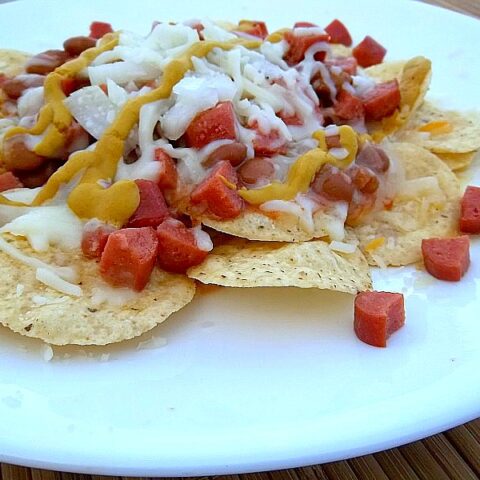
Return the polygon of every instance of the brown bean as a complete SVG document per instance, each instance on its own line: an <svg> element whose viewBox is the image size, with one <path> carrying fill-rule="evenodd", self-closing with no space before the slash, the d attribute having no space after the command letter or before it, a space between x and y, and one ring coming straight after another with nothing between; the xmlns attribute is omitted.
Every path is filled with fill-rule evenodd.
<svg viewBox="0 0 480 480"><path fill-rule="evenodd" d="M252 185L257 183L259 180L270 179L274 176L274 167L272 163L268 159L264 158L253 158L248 160L239 168L238 173L240 179L243 183Z"/></svg>
<svg viewBox="0 0 480 480"><path fill-rule="evenodd" d="M69 55L74 56L78 56L84 51L90 48L95 47L96 43L96 40L90 37L84 36L77 36L75 37L71 37L64 41L63 45L64 49Z"/></svg>
<svg viewBox="0 0 480 480"><path fill-rule="evenodd" d="M219 161L224 160L229 161L234 167L240 165L245 159L247 152L247 147L243 144L238 142L234 142L229 144L223 145L214 150L203 162L203 166L210 166Z"/></svg>
<svg viewBox="0 0 480 480"><path fill-rule="evenodd" d="M373 172L366 168L360 166L353 166L348 172L351 177L354 184L356 188L363 193L373 193L377 190L379 185L379 181L377 177Z"/></svg>
<svg viewBox="0 0 480 480"><path fill-rule="evenodd" d="M342 146L340 142L340 135L331 135L325 137L326 144L328 149L333 148L341 148Z"/></svg>
<svg viewBox="0 0 480 480"><path fill-rule="evenodd" d="M41 166L44 162L45 158L36 154L27 148L24 135L20 134L21 135L15 135L3 141L3 160L7 170L13 170L26 171L35 169Z"/></svg>
<svg viewBox="0 0 480 480"><path fill-rule="evenodd" d="M48 50L34 56L29 59L26 65L26 73L33 73L43 75L45 75L51 72L66 62L69 58L68 53L63 50Z"/></svg>
<svg viewBox="0 0 480 480"><path fill-rule="evenodd" d="M8 79L3 82L1 87L6 95L11 99L15 100L19 98L23 93L25 89L42 86L45 80L45 76L36 74L22 74L15 77Z"/></svg>
<svg viewBox="0 0 480 480"><path fill-rule="evenodd" d="M335 201L345 201L350 202L352 199L354 191L354 186L349 176L344 173L340 171L339 172L333 173L325 178L322 187L322 193L329 199Z"/></svg>
<svg viewBox="0 0 480 480"><path fill-rule="evenodd" d="M49 161L34 170L26 171L15 171L15 173L21 181L25 187L30 188L34 188L38 187L43 186L58 167L58 163L53 161Z"/></svg>
<svg viewBox="0 0 480 480"><path fill-rule="evenodd" d="M359 153L356 158L355 163L367 167L376 173L384 173L388 170L390 163L389 159L387 155L382 148L370 144L366 144Z"/></svg>

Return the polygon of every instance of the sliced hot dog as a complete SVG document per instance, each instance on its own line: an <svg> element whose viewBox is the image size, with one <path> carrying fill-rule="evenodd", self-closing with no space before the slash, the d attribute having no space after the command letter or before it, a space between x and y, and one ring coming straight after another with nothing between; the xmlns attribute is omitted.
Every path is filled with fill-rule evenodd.
<svg viewBox="0 0 480 480"><path fill-rule="evenodd" d="M247 34L264 39L268 36L268 30L266 24L262 21L241 20L238 25L238 27L236 30Z"/></svg>
<svg viewBox="0 0 480 480"><path fill-rule="evenodd" d="M350 75L356 75L357 71L358 64L357 60L353 57L338 57L324 61L326 65L331 67L333 66L340 67L342 70Z"/></svg>
<svg viewBox="0 0 480 480"><path fill-rule="evenodd" d="M208 253L208 251L203 250L198 247L195 236L191 228L187 228L182 222L169 218L157 227L157 236L159 245L158 252L158 263L161 268L167 271L177 273L183 273L192 266L200 264L204 260Z"/></svg>
<svg viewBox="0 0 480 480"><path fill-rule="evenodd" d="M382 62L386 54L387 50L379 43L370 36L366 36L356 47L354 47L352 52L357 61L359 65L365 68Z"/></svg>
<svg viewBox="0 0 480 480"><path fill-rule="evenodd" d="M342 22L338 19L334 19L328 26L326 26L324 30L329 34L331 43L342 44L348 47L352 45L352 38L348 30Z"/></svg>
<svg viewBox="0 0 480 480"><path fill-rule="evenodd" d="M294 31L287 31L284 36L284 39L289 43L289 48L283 58L290 65L295 65L304 59L306 51L313 45L320 42L326 42L330 39L328 34L321 34L313 33L310 35L295 35ZM322 61L325 57L325 54L322 51L322 55L316 55L314 59Z"/></svg>
<svg viewBox="0 0 480 480"><path fill-rule="evenodd" d="M82 235L81 247L84 255L89 258L100 258L106 245L109 235L115 231L114 227L109 225L96 222L86 222Z"/></svg>
<svg viewBox="0 0 480 480"><path fill-rule="evenodd" d="M161 148L157 148L155 151L155 160L161 163L162 166L157 183L161 190L176 188L178 177L176 166L172 158Z"/></svg>
<svg viewBox="0 0 480 480"><path fill-rule="evenodd" d="M277 130L271 130L268 134L264 134L257 130L257 134L253 141L253 145L256 156L260 157L264 156L269 157L279 154L285 154L287 150L287 144L284 138L280 134Z"/></svg>
<svg viewBox="0 0 480 480"><path fill-rule="evenodd" d="M129 220L127 226L132 228L149 227L156 227L170 215L162 193L160 189L156 183L150 180L138 179L140 180L134 180L139 190L140 198L140 202L136 210Z"/></svg>
<svg viewBox="0 0 480 480"><path fill-rule="evenodd" d="M369 291L357 294L354 306L354 330L358 338L362 341L370 345L378 347L386 347L389 336L402 327L405 322L405 318L404 299L403 294L397 293Z"/></svg>
<svg viewBox="0 0 480 480"><path fill-rule="evenodd" d="M480 187L472 186L468 186L465 191L461 203L460 231L467 233L480 233Z"/></svg>
<svg viewBox="0 0 480 480"><path fill-rule="evenodd" d="M198 114L189 125L185 133L185 140L188 147L201 148L211 142L216 140L227 139L235 140L236 136L235 127L235 114L231 102L220 102L214 107L206 110Z"/></svg>
<svg viewBox="0 0 480 480"><path fill-rule="evenodd" d="M118 230L110 234L101 257L100 264L100 272L103 279L107 282L115 286L131 288L140 292L147 284L156 261L158 246L158 241L156 233L154 229L150 227L142 228L127 228Z"/></svg>
<svg viewBox="0 0 480 480"><path fill-rule="evenodd" d="M105 34L113 32L113 29L110 23L103 22L97 21L95 21L91 23L90 28L90 33L89 35L91 38L98 39L102 38Z"/></svg>
<svg viewBox="0 0 480 480"><path fill-rule="evenodd" d="M19 188L23 187L23 185L21 181L11 172L7 172L0 174L0 192L1 192L15 188Z"/></svg>
<svg viewBox="0 0 480 480"><path fill-rule="evenodd" d="M372 90L362 97L366 120L370 120L374 121L379 120L394 113L394 111L400 106L401 96L398 81L394 80L376 85Z"/></svg>
<svg viewBox="0 0 480 480"><path fill-rule="evenodd" d="M459 281L468 269L470 262L469 248L470 244L468 235L452 238L435 238L422 240L422 252L425 266L427 271L433 276L441 280L454 281Z"/></svg>
<svg viewBox="0 0 480 480"><path fill-rule="evenodd" d="M338 93L334 107L335 114L340 118L344 120L349 120L354 119L363 118L364 114L364 108L362 102L359 98L345 90L342 90Z"/></svg>
<svg viewBox="0 0 480 480"><path fill-rule="evenodd" d="M237 173L230 163L226 161L219 161L210 174L210 175L199 184L194 190L191 195L191 202L197 204L204 203L208 211L220 218L235 218L240 214L244 207L244 202L233 187L236 187L238 180Z"/></svg>

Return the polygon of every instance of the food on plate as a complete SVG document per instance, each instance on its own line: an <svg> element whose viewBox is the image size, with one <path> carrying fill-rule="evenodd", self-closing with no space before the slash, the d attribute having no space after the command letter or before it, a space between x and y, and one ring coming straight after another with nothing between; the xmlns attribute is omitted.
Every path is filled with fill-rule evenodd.
<svg viewBox="0 0 480 480"><path fill-rule="evenodd" d="M361 292L356 295L354 305L354 329L355 333L360 340L370 345L378 347L386 347L388 338L405 324L405 315L404 298L403 294L387 292L370 291L368 292Z"/></svg>
<svg viewBox="0 0 480 480"><path fill-rule="evenodd" d="M5 50L0 82L0 265L9 281L2 286L7 306L0 317L0 322L16 331L55 344L106 344L139 335L191 301L196 281L234 287L287 286L329 289L354 294L372 289L369 266L406 265L420 260L422 239L455 235L458 226L459 182L452 170L466 169L478 148L476 117L437 109L424 102L431 75L431 61L421 56L399 63L383 63L387 49L369 35L355 45L346 26L337 18L324 28L305 21L269 34L265 22L244 20L236 24L220 24L207 20L178 23L155 22L147 36L113 29L109 23L92 22L89 35L67 38L60 50L48 50L29 57Z"/></svg>
<svg viewBox="0 0 480 480"><path fill-rule="evenodd" d="M432 275L440 280L455 281L459 281L468 269L470 262L470 256L469 252L470 244L469 238L466 234L462 236L451 238L430 238L422 240L422 250L423 258L426 270Z"/></svg>
<svg viewBox="0 0 480 480"><path fill-rule="evenodd" d="M465 191L461 201L460 232L475 234L480 233L480 187L468 186Z"/></svg>

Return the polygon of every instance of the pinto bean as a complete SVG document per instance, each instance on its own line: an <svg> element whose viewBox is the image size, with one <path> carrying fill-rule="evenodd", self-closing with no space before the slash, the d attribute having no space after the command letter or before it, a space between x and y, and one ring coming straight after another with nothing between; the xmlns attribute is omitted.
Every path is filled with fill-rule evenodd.
<svg viewBox="0 0 480 480"><path fill-rule="evenodd" d="M237 173L238 173L240 179L243 183L251 185L256 184L260 180L271 179L274 174L274 167L271 161L265 158L256 158L258 157L247 160L239 169Z"/></svg>
<svg viewBox="0 0 480 480"><path fill-rule="evenodd" d="M1 87L6 95L11 99L15 100L19 98L23 93L25 89L42 86L45 80L45 76L36 74L22 74L15 77L8 79L3 82Z"/></svg>
<svg viewBox="0 0 480 480"><path fill-rule="evenodd" d="M384 150L379 147L370 144L366 144L358 154L355 162L360 165L367 167L371 170L376 173L384 173L388 170L390 163L389 159L387 155Z"/></svg>
<svg viewBox="0 0 480 480"><path fill-rule="evenodd" d="M243 144L238 142L234 142L229 144L223 145L214 150L203 162L203 166L210 166L217 162L222 160L226 160L230 162L234 167L240 165L245 159L247 152L247 147Z"/></svg>
<svg viewBox="0 0 480 480"><path fill-rule="evenodd" d="M377 177L373 172L366 168L362 167L355 166L349 170L349 173L355 186L363 193L374 193L378 189L379 185L379 181Z"/></svg>
<svg viewBox="0 0 480 480"><path fill-rule="evenodd" d="M69 58L69 54L63 50L47 50L36 55L29 59L26 65L26 72L34 74L45 75L53 71L58 67L65 63Z"/></svg>
<svg viewBox="0 0 480 480"><path fill-rule="evenodd" d="M96 43L96 40L90 37L84 36L77 36L75 37L71 37L64 41L63 45L64 49L69 55L74 56L78 56L84 51L90 48L95 47Z"/></svg>
<svg viewBox="0 0 480 480"><path fill-rule="evenodd" d="M23 134L15 135L5 140L4 139L3 152L3 157L4 164L7 170L13 170L26 171L35 169L41 166L44 162L45 158L28 149L25 143L25 138Z"/></svg>

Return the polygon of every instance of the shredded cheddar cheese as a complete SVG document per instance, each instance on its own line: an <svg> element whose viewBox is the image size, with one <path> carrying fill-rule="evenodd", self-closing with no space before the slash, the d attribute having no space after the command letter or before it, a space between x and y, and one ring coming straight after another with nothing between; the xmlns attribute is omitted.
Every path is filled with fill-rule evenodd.
<svg viewBox="0 0 480 480"><path fill-rule="evenodd" d="M425 124L419 127L418 126L418 131L423 132L427 132L433 135L438 135L450 133L453 131L453 126L447 121L432 121Z"/></svg>
<svg viewBox="0 0 480 480"><path fill-rule="evenodd" d="M385 237L378 237L371 240L365 247L366 252L371 252L377 249L385 244Z"/></svg>

